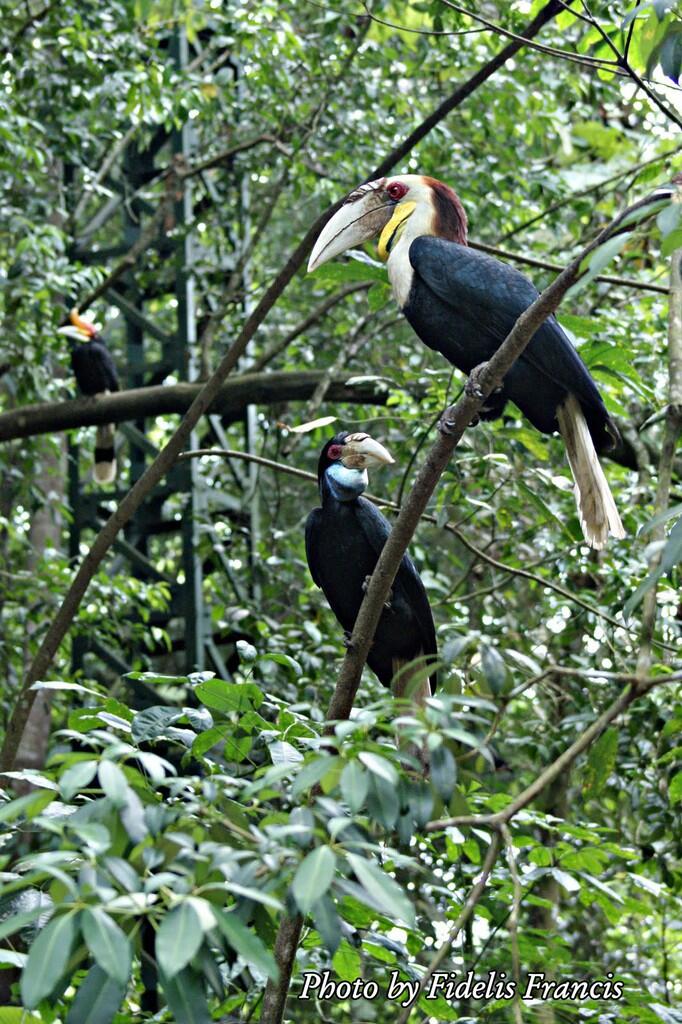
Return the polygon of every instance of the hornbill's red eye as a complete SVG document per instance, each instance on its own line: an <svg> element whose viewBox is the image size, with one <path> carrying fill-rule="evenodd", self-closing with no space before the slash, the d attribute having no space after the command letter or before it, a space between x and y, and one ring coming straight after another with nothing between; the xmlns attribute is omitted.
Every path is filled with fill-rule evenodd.
<svg viewBox="0 0 682 1024"><path fill-rule="evenodd" d="M340 458L342 453L342 446L338 444L332 444L328 450L328 457L333 460L336 460Z"/></svg>
<svg viewBox="0 0 682 1024"><path fill-rule="evenodd" d="M406 194L408 190L407 186L400 182L391 182L387 187L387 191L390 197L395 200L399 200Z"/></svg>

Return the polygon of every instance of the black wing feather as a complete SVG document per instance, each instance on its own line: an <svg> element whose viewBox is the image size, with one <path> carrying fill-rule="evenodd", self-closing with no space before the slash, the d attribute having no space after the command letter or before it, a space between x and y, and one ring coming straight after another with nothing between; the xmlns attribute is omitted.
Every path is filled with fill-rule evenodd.
<svg viewBox="0 0 682 1024"><path fill-rule="evenodd" d="M310 513L307 518L305 526L305 543L306 557L311 575L316 585L321 588L322 586L318 568L317 532L321 527L322 508L315 508Z"/></svg>
<svg viewBox="0 0 682 1024"><path fill-rule="evenodd" d="M394 581L393 589L399 588L403 593L405 598L416 618L423 648L425 654L435 654L437 650L435 627L426 589L412 560L407 553L403 557ZM357 500L362 512L358 517L366 538L378 557L382 550L391 531L390 525L372 502L361 497Z"/></svg>
<svg viewBox="0 0 682 1024"><path fill-rule="evenodd" d="M539 296L536 288L521 272L488 255L450 241L425 236L417 239L410 245L409 258L416 275L441 302L452 319L449 325L445 320L439 341L434 346L465 373L491 357L511 330L518 317ZM513 392L530 394L534 385L542 387L543 376L561 389L575 394L583 404L595 412L599 421L609 420L597 388L587 369L555 317L551 315L537 331L508 377L510 396L523 411L523 406ZM541 375L534 383L531 367Z"/></svg>

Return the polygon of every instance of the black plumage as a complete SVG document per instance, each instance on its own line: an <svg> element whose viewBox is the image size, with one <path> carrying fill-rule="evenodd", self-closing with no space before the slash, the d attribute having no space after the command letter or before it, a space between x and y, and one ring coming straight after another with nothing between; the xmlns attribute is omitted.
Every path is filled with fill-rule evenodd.
<svg viewBox="0 0 682 1024"><path fill-rule="evenodd" d="M371 575L391 529L389 523L371 502L360 495L367 483L366 473L355 470L342 470L343 446L351 435L344 432L327 442L321 453L318 468L318 482L322 505L311 512L306 523L306 555L313 580L323 591L336 617L346 633L351 633L361 605L365 581ZM433 661L437 653L435 627L426 591L415 566L407 554L403 558L394 582L389 606L383 610L368 657L368 663L384 686L391 687L395 674L405 664L423 656ZM401 674L396 691L404 692L408 671ZM436 688L436 672L430 675L431 692ZM333 474L344 477L340 483Z"/></svg>
<svg viewBox="0 0 682 1024"><path fill-rule="evenodd" d="M71 344L71 364L78 387L82 394L93 397L119 390L119 382L114 361L95 325L84 320L74 308L69 315L70 324L59 329L60 333L68 337ZM96 432L94 478L98 483L112 483L116 476L115 430L112 423L98 425Z"/></svg>
<svg viewBox="0 0 682 1024"><path fill-rule="evenodd" d="M492 257L452 241L422 235L411 242L409 258L414 274L404 313L414 330L425 344L442 354L461 371L468 373L478 365L490 359L509 333L520 314L539 296L537 290L522 273ZM506 376L501 390L488 399L482 418L492 419L501 415L507 400L511 400L539 431L550 434L558 430L557 409L571 393L578 399L597 451L611 448L617 434L592 377L555 317L551 316L542 325Z"/></svg>
<svg viewBox="0 0 682 1024"><path fill-rule="evenodd" d="M115 365L109 350L99 335L94 335L91 340L75 344L71 352L71 364L79 389L84 395L91 396L103 393L107 391L112 392L118 391L120 387Z"/></svg>

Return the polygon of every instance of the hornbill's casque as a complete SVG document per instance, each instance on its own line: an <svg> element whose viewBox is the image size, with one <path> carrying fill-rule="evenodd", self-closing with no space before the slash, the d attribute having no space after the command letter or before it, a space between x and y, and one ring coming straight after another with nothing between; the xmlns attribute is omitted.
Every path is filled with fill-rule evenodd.
<svg viewBox="0 0 682 1024"><path fill-rule="evenodd" d="M309 272L348 249L379 235L378 254L386 263L396 301L417 334L426 345L442 353L455 367L468 374L494 354L520 315L538 296L537 290L520 272L496 259L467 247L467 217L457 194L446 184L426 176L406 175L379 179L356 188L322 230L309 259ZM574 479L579 516L586 540L593 548L603 548L610 533L621 539L625 532L596 453L611 447L618 435L590 374L553 315L544 322L506 376L500 389L489 396L480 416L489 420L500 416L507 400L513 401L534 426L545 434L560 430Z"/></svg>
<svg viewBox="0 0 682 1024"><path fill-rule="evenodd" d="M318 462L318 482L322 506L311 511L306 523L306 555L313 580L323 591L336 617L346 633L351 633L363 599L364 590L391 529L389 523L371 502L361 496L368 483L367 466L393 463L393 459L384 447L366 434L341 432L324 445ZM430 663L437 653L434 622L425 588L411 559L405 553L395 578L389 602L382 611L367 661L383 685L391 688L397 697L412 690L410 670L403 667L416 659L415 670L421 677L410 696L419 704L436 688L436 672L431 673L430 681L424 678L424 663Z"/></svg>
<svg viewBox="0 0 682 1024"><path fill-rule="evenodd" d="M71 325L60 328L59 332L77 342L71 349L71 365L80 391L86 396L94 396L119 391L119 381L112 357L98 331L97 326L81 318L75 308L70 314ZM115 429L113 423L97 426L95 445L95 455L94 478L101 483L111 483L116 478L116 463L114 443Z"/></svg>

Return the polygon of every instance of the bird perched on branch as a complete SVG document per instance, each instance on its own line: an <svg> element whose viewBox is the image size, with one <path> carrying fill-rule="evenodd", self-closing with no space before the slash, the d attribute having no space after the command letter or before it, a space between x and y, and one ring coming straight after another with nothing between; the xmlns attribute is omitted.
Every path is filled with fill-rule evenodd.
<svg viewBox="0 0 682 1024"><path fill-rule="evenodd" d="M322 506L311 511L306 523L306 555L313 580L323 591L337 619L347 634L352 632L363 599L364 591L391 529L387 520L362 493L368 485L367 466L391 464L394 460L385 448L367 434L341 432L324 445L318 462L318 482ZM426 591L414 564L406 553L403 558L394 581L389 601L382 612L367 661L383 685L391 688L397 697L407 693L420 704L436 687L436 671L426 680L423 666L436 660L437 648L434 623ZM403 667L414 661L412 669Z"/></svg>
<svg viewBox="0 0 682 1024"><path fill-rule="evenodd" d="M111 355L99 333L96 325L81 318L75 308L69 315L71 325L60 328L59 332L77 343L71 346L71 365L80 391L87 396L103 395L119 390L119 383L115 365ZM116 478L116 461L114 444L115 430L113 423L96 427L94 479L100 483L110 483Z"/></svg>
<svg viewBox="0 0 682 1024"><path fill-rule="evenodd" d="M394 296L413 329L426 345L444 355L454 366L471 376L468 385L476 393L476 369L495 353L522 312L539 296L537 290L523 274L498 260L467 247L467 217L457 194L444 183L420 174L381 178L355 189L323 229L313 249L308 267L310 271L350 248L379 235L378 254L386 262ZM540 432L562 433L573 478L581 526L588 544L597 549L605 546L609 532L619 539L625 535L622 524L596 452L610 449L619 436L593 379L554 316L545 321L505 377L501 388L487 397L480 416L489 420L501 416L506 402L510 399Z"/></svg>

